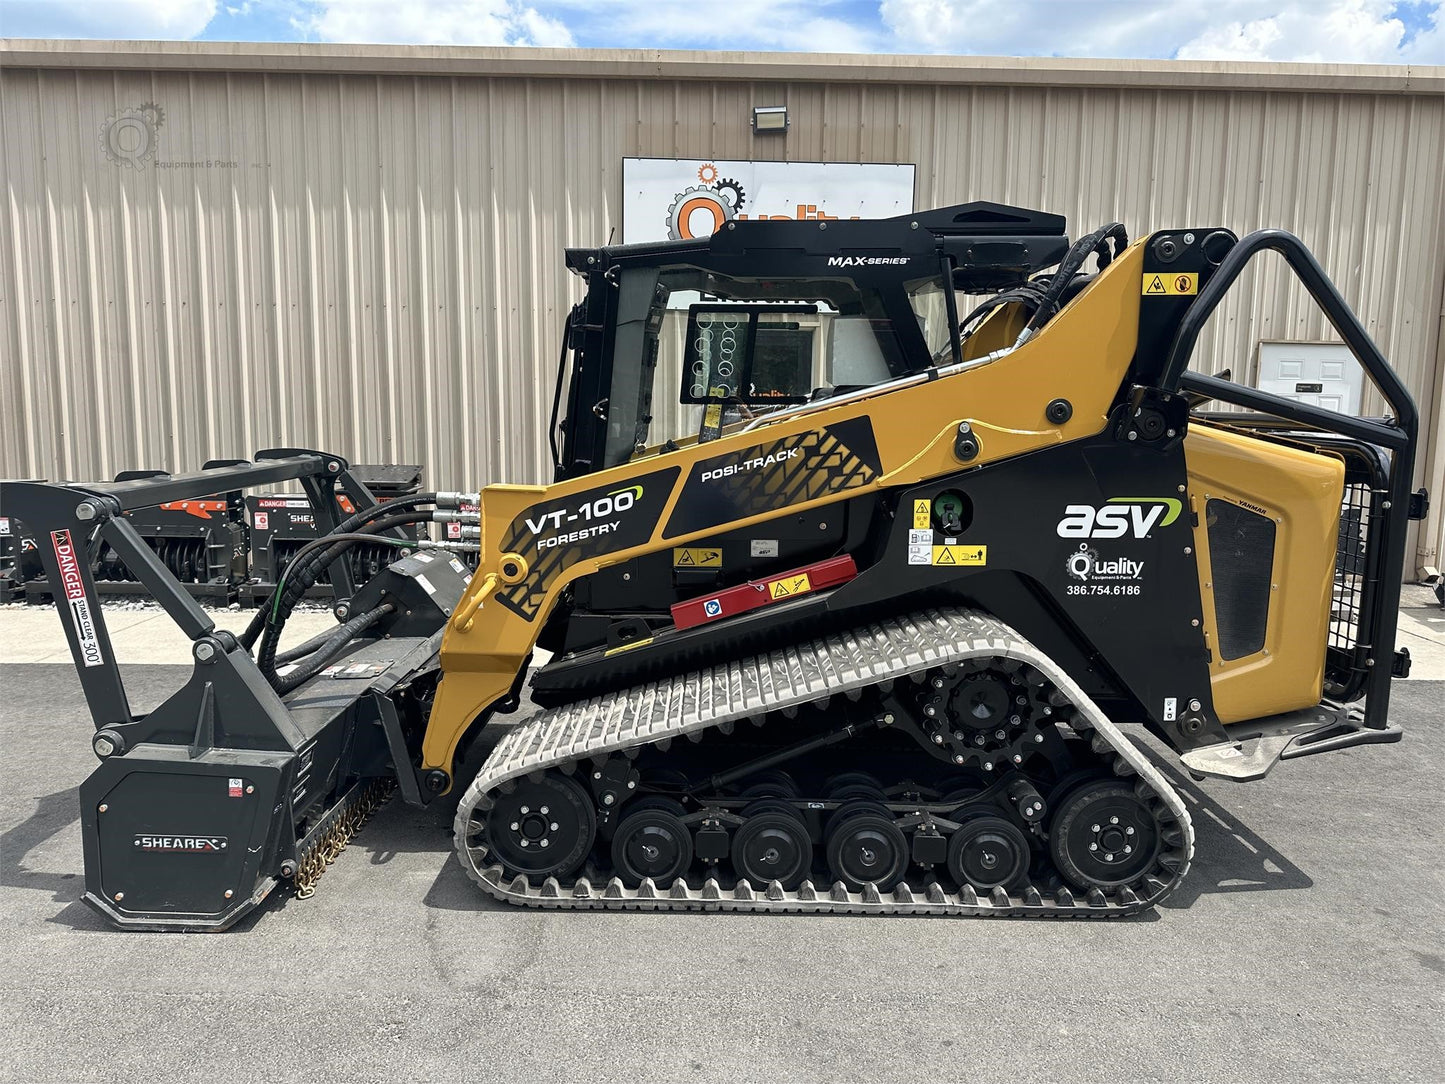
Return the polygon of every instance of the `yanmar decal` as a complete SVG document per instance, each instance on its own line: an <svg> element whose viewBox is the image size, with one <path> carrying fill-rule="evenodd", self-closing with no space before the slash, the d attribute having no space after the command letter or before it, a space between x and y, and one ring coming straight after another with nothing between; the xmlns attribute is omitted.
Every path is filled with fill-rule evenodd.
<svg viewBox="0 0 1445 1084"><path fill-rule="evenodd" d="M629 549L650 539L681 470L676 466L645 475L623 485L616 483L530 506L514 519L503 538L502 551L520 554L528 559L529 572L520 583L504 587L494 596L501 605L528 621L536 617L546 592L560 572L579 561Z"/></svg>
<svg viewBox="0 0 1445 1084"><path fill-rule="evenodd" d="M1118 539L1127 536L1137 539L1145 539L1155 526L1168 526L1176 521L1182 510L1182 501L1169 497L1122 497L1110 498L1105 505L1070 504L1066 507L1065 513L1056 526L1058 537L1070 538Z"/></svg>
<svg viewBox="0 0 1445 1084"><path fill-rule="evenodd" d="M881 465L870 419L860 417L695 462L664 531L664 537L675 537L771 511L782 511L791 506L869 484L881 474Z"/></svg>
<svg viewBox="0 0 1445 1084"><path fill-rule="evenodd" d="M100 643L97 625L86 590L81 568L69 530L51 531L51 538L58 565L59 577L71 615L81 659L86 668L104 665L105 660Z"/></svg>

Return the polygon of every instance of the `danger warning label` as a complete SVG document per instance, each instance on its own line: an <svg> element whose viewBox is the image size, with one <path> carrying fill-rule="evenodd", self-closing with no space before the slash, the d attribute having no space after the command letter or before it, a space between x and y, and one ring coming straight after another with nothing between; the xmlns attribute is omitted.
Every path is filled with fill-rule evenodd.
<svg viewBox="0 0 1445 1084"><path fill-rule="evenodd" d="M1142 294L1146 296L1171 296L1194 295L1198 293L1198 274L1193 272L1187 273L1147 273L1143 276Z"/></svg>
<svg viewBox="0 0 1445 1084"><path fill-rule="evenodd" d="M918 544L909 546L909 554L908 563L912 565L925 565L963 567L970 566L975 567L987 565L987 545L978 546L955 544L933 545Z"/></svg>
<svg viewBox="0 0 1445 1084"><path fill-rule="evenodd" d="M673 553L674 568L722 568L722 554L720 549L710 548L674 548Z"/></svg>
<svg viewBox="0 0 1445 1084"><path fill-rule="evenodd" d="M796 574L769 582L768 587L770 597L775 600L794 596L809 592L812 588L807 574Z"/></svg>

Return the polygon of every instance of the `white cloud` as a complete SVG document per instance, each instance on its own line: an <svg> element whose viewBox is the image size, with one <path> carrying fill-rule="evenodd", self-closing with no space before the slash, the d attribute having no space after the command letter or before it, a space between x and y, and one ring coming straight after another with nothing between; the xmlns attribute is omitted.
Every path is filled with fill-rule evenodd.
<svg viewBox="0 0 1445 1084"><path fill-rule="evenodd" d="M586 44L622 48L690 49L769 51L858 52L888 51L888 43L871 12L834 0L730 0L719 8L705 9L650 0L547 0L539 5L563 19Z"/></svg>
<svg viewBox="0 0 1445 1084"><path fill-rule="evenodd" d="M536 9L506 0L318 0L310 17L301 23L305 30L325 41L422 44L571 46L575 42L563 21L540 14Z"/></svg>
<svg viewBox="0 0 1445 1084"><path fill-rule="evenodd" d="M190 39L201 33L216 14L217 0L48 0L44 2L9 0L0 4L0 34L9 37L47 37L137 39Z"/></svg>
<svg viewBox="0 0 1445 1084"><path fill-rule="evenodd" d="M1445 63L1445 0L1404 0L1423 16L1433 19L1433 27L1409 40L1396 0L1100 0L1091 4L1070 0L1019 0L1005 5L992 0L882 0L879 13L899 48L973 54L1072 56L1381 63Z"/></svg>

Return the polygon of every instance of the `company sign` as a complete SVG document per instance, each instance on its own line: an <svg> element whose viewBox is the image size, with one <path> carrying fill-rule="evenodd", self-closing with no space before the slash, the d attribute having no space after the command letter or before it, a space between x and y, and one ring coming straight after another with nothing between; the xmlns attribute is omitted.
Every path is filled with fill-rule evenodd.
<svg viewBox="0 0 1445 1084"><path fill-rule="evenodd" d="M911 164L752 162L689 159L623 158L623 243L706 237L733 220L815 220L892 217L913 211L915 166Z"/></svg>

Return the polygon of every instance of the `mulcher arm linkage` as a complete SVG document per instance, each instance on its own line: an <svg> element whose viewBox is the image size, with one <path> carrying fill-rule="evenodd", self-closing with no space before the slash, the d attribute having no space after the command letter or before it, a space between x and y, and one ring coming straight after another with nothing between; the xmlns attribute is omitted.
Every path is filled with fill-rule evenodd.
<svg viewBox="0 0 1445 1084"><path fill-rule="evenodd" d="M320 534L330 532L343 518L338 489L364 510L376 502L342 457L314 451L286 449L259 452L254 461L172 476L93 485L4 484L3 505L36 537L70 647L96 731L91 743L101 763L80 789L87 900L118 926L147 929L220 930L232 924L289 876L307 876L356 828L358 812L375 801L374 782L393 777L384 728L372 724L399 678L423 669L437 646L425 636L400 637L363 646L347 662L365 660L364 677L328 682L324 696L306 696L307 687L283 700L235 635L219 629L121 514L134 509L236 489L298 481L310 500ZM86 554L94 536L108 542L190 640L195 670L187 683L149 714L135 715L130 708ZM339 562L332 577L341 600L354 594L345 562Z"/></svg>

